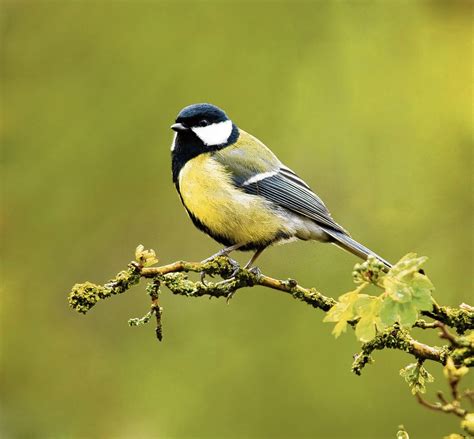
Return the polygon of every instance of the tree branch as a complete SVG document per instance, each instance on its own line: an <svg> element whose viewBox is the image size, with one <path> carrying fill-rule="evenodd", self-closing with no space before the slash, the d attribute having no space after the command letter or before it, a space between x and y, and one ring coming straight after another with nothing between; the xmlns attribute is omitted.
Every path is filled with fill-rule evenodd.
<svg viewBox="0 0 474 439"><path fill-rule="evenodd" d="M294 298L302 301L316 308L327 311L336 303L335 299L325 296L313 288L305 288L301 286L294 279L280 280L249 270L239 269L234 278L228 281L203 283L190 281L185 273L189 272L204 273L211 276L218 275L224 278L228 277L234 272L235 268L226 257L219 257L206 263L178 261L171 264L159 267L137 267L140 276L147 278L158 278L175 294L191 297L199 297L207 295L214 297L225 297L244 287L252 287L257 285L280 291L289 294Z"/></svg>
<svg viewBox="0 0 474 439"><path fill-rule="evenodd" d="M372 361L371 356L372 352L376 350L381 350L385 348L400 350L411 354L419 360L431 360L443 364L445 364L449 351L446 346L442 348L432 347L419 342L412 338L408 331L401 328L397 324L381 333L377 334L375 338L369 342L363 344L361 352L355 355L352 367L352 371L359 376L363 367Z"/></svg>
<svg viewBox="0 0 474 439"><path fill-rule="evenodd" d="M141 319L130 319L129 324L136 325L148 322L153 314L157 321L157 337L162 340L161 319L162 310L159 304L159 293L161 284L165 285L173 294L191 297L229 297L241 288L259 285L284 293L313 307L327 312L338 303L335 299L324 295L314 288L304 288L294 279L280 280L262 274L258 271L242 269L235 270L235 262L226 257L218 257L208 262L197 262L177 261L163 266L151 267L157 260L152 250L144 250L141 245L137 251L136 261L131 262L126 270L122 271L113 279L103 286L90 283L76 284L69 295L69 304L79 312L85 314L99 301L124 292L144 278L152 280L147 289L152 301L150 312ZM450 336L451 346L432 347L413 339L407 330L396 324L379 333L370 341L362 345L362 351L355 356L352 370L359 375L363 367L370 362L372 351L386 348L402 350L414 356L419 360L429 360L444 364L449 354L457 364L472 365L474 356L471 343L454 345ZM425 329L440 328L446 330L445 325L453 327L459 332L463 332L474 327L474 313L471 308L462 308L456 309L434 305L432 311L420 312L435 319L435 322L427 323L422 320L417 320L414 325ZM219 276L225 280L214 282L205 282L189 280L188 272L204 273L208 276ZM347 322L354 327L359 323L357 319Z"/></svg>

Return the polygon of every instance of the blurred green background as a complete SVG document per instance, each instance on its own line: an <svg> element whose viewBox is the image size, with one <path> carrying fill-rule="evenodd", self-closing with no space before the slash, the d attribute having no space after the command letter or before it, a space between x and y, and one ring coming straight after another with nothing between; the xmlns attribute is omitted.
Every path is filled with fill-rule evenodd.
<svg viewBox="0 0 474 439"><path fill-rule="evenodd" d="M2 168L1 411L0 436L7 438L394 438L398 424L403 423L413 438L436 438L457 430L458 420L420 408L397 372L413 359L399 352L381 352L360 378L349 372L358 345L352 333L334 341L329 324L322 324L323 314L274 291L257 288L240 291L228 306L224 300L192 300L163 293L165 341L156 343L152 326L128 328L126 319L146 313L149 302L142 287L97 306L87 317L68 309L66 295L74 283L84 281L103 282L126 266L139 242L156 250L163 264L178 259L201 260L220 247L191 226L171 183L169 150L172 134L168 128L183 105L205 101L222 106L239 126L257 135L320 194L335 216L355 237L393 262L410 250L431 257L427 266L439 303L457 305L472 298L472 216L471 3L467 1L383 1L365 2L253 2L1 1ZM352 288L351 271L356 259L332 246L298 243L271 249L263 254L259 265L265 273L282 278L291 276L334 297ZM439 366L432 364L427 368L439 378ZM429 389L443 389L442 379Z"/></svg>

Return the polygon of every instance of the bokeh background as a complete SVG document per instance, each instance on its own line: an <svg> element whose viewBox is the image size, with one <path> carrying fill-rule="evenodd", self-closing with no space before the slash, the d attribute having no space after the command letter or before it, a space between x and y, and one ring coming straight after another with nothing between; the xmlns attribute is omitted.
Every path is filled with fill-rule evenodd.
<svg viewBox="0 0 474 439"><path fill-rule="evenodd" d="M259 288L240 291L228 306L224 300L192 300L163 293L165 341L157 343L151 326L128 328L126 319L146 313L149 301L142 287L97 306L87 317L69 310L66 298L72 284L83 281L104 282L127 264L139 242L156 250L163 264L177 259L202 260L220 247L193 227L179 202L170 178L170 125L183 105L205 101L221 105L240 126L258 136L321 195L337 219L362 242L393 261L411 250L430 257L426 269L437 288L436 297L441 304L457 305L472 298L472 219L471 1L252 2L1 1L2 172L1 415L0 436L9 438L393 438L402 422L414 438L436 438L457 430L458 420L420 408L397 372L413 359L399 352L381 352L360 378L350 373L351 360L359 345L351 332L334 341L331 325L322 323L323 314L276 292ZM334 297L352 288L351 270L357 259L331 246L297 243L268 250L259 261L263 272L280 278L293 277ZM430 371L440 378L439 366L428 365ZM444 389L441 378L430 389Z"/></svg>

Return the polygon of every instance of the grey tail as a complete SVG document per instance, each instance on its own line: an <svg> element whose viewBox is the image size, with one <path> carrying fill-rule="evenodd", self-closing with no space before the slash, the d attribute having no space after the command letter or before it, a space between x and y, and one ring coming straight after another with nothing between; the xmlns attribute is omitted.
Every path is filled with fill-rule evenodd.
<svg viewBox="0 0 474 439"><path fill-rule="evenodd" d="M366 260L369 255L372 255L380 261L389 269L393 266L391 264L380 256L364 246L353 239L348 235L342 232L331 230L325 229L325 232L329 235L334 239L333 243L345 250L365 260Z"/></svg>

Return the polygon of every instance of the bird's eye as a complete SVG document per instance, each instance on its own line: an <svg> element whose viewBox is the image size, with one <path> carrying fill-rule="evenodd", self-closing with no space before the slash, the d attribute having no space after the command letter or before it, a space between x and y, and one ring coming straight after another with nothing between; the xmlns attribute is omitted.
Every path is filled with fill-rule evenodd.
<svg viewBox="0 0 474 439"><path fill-rule="evenodd" d="M198 126L203 127L210 125L208 124L210 123L206 120L204 119L200 121L199 120Z"/></svg>

